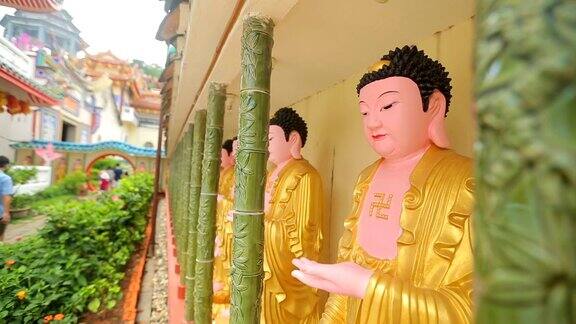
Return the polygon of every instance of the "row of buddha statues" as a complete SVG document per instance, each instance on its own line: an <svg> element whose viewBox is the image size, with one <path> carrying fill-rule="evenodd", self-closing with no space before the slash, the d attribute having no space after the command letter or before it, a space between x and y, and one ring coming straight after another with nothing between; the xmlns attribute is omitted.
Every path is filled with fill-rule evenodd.
<svg viewBox="0 0 576 324"><path fill-rule="evenodd" d="M339 243L336 263L322 263L328 244L323 240L324 200L321 175L301 154L308 139L307 123L293 108L280 108L269 121L269 162L275 167L267 174L265 196L264 288L262 299L262 323L469 323L472 316L472 284L473 264L470 215L473 207L473 181L471 160L450 150L444 126L451 99L451 80L443 65L414 46L407 46L389 51L358 83L359 113L365 138L380 158L360 172L353 193L351 210L343 225L344 231ZM234 189L234 164L237 142L234 138L223 142L217 214L217 229L214 276L214 318L217 323L226 323L229 315ZM322 291L330 293L328 299L324 298Z"/></svg>

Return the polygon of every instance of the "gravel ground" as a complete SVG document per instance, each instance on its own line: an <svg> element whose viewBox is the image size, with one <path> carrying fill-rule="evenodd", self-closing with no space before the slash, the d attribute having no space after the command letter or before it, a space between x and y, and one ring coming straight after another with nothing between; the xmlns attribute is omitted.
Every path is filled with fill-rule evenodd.
<svg viewBox="0 0 576 324"><path fill-rule="evenodd" d="M157 219L157 223L155 241L155 252L154 261L156 266L153 281L154 289L153 287L152 306L151 323L168 323L167 297L168 275L166 249L166 229L165 225L166 219L166 201L162 200L159 204L159 209Z"/></svg>

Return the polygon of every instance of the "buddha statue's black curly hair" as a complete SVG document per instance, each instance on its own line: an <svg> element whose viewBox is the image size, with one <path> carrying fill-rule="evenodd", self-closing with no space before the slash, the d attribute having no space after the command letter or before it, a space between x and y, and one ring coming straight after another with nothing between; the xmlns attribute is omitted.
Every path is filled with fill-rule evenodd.
<svg viewBox="0 0 576 324"><path fill-rule="evenodd" d="M390 77L399 76L409 78L417 84L421 95L424 111L427 112L429 98L435 89L440 91L446 99L446 114L448 113L448 109L452 95L450 81L451 81L445 68L440 62L432 59L415 46L406 46L401 48L397 48L384 55L381 59L384 63L381 68L364 74L357 86L357 94L365 86L370 83Z"/></svg>
<svg viewBox="0 0 576 324"><path fill-rule="evenodd" d="M270 120L270 125L274 125L278 126L282 128L284 132L286 140L288 141L290 133L295 130L300 135L302 142L302 148L306 144L307 136L308 132L306 123L298 113L293 109L289 107L285 107L278 110Z"/></svg>
<svg viewBox="0 0 576 324"><path fill-rule="evenodd" d="M228 155L230 155L232 153L233 147L233 141L234 141L236 137L235 138L229 139L228 139L222 144L222 148L226 150Z"/></svg>

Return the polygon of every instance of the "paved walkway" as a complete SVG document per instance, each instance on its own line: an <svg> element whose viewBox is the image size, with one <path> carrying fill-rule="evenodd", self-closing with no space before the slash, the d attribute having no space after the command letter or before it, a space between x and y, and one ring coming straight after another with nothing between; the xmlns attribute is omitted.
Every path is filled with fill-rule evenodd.
<svg viewBox="0 0 576 324"><path fill-rule="evenodd" d="M152 302L154 290L154 284L153 279L155 271L155 263L154 257L148 256L147 258L138 301L138 306L137 323L144 324L151 323L152 307Z"/></svg>
<svg viewBox="0 0 576 324"><path fill-rule="evenodd" d="M27 236L35 234L38 230L44 226L46 221L46 217L42 215L39 215L26 220L21 221L15 224L9 224L6 230L4 240L5 243L13 243Z"/></svg>
<svg viewBox="0 0 576 324"><path fill-rule="evenodd" d="M149 255L147 260L138 303L138 313L136 323L141 324L146 324L150 323L159 324L168 324L167 295L167 277L166 244L166 231L165 227L166 217L166 211L165 200L160 201L157 217L157 222L155 244L154 249L155 255Z"/></svg>

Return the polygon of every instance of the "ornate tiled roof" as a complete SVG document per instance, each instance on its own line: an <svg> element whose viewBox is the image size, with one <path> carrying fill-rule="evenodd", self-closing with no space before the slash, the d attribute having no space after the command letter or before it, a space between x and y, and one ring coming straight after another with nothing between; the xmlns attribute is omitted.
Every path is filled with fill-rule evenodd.
<svg viewBox="0 0 576 324"><path fill-rule="evenodd" d="M0 5L6 6L22 10L38 12L51 12L55 11L60 10L63 0L37 0L33 1L25 0L0 0Z"/></svg>
<svg viewBox="0 0 576 324"><path fill-rule="evenodd" d="M180 22L180 6L177 6L174 10L167 14L161 23L158 29L156 36L156 40L170 42L177 34Z"/></svg>
<svg viewBox="0 0 576 324"><path fill-rule="evenodd" d="M92 55L88 54L87 56L88 58L98 62L111 64L127 66L131 66L128 62L123 60L119 58L115 55L109 50L108 51L99 53Z"/></svg>
<svg viewBox="0 0 576 324"><path fill-rule="evenodd" d="M146 92L139 97L135 99L131 102L131 106L138 109L146 109L154 111L159 111L161 104L161 98L159 93L153 92Z"/></svg>
<svg viewBox="0 0 576 324"><path fill-rule="evenodd" d="M42 148L48 145L48 143L52 143L55 150L58 150L68 152L90 152L112 150L116 150L129 155L133 156L148 157L152 157L156 156L156 149L152 148L137 147L123 142L115 141L108 141L91 144L84 144L69 142L51 142L40 140L35 140L27 142L20 142L9 145L13 148L29 148L31 149ZM166 152L162 151L162 156L164 156Z"/></svg>
<svg viewBox="0 0 576 324"><path fill-rule="evenodd" d="M29 87L53 100L46 100L48 103L53 104L57 101L61 100L63 98L63 94L62 90L50 89L46 87L41 85L33 79L27 77L11 67L11 66L3 62L0 62L0 69L4 71L21 82L25 84ZM44 100L40 100L41 102Z"/></svg>
<svg viewBox="0 0 576 324"><path fill-rule="evenodd" d="M107 51L93 55L87 55L87 57L81 60L85 71L85 74L91 77L98 78L106 74L110 79L118 81L131 81L134 77L134 69L129 63L116 57L111 51Z"/></svg>

